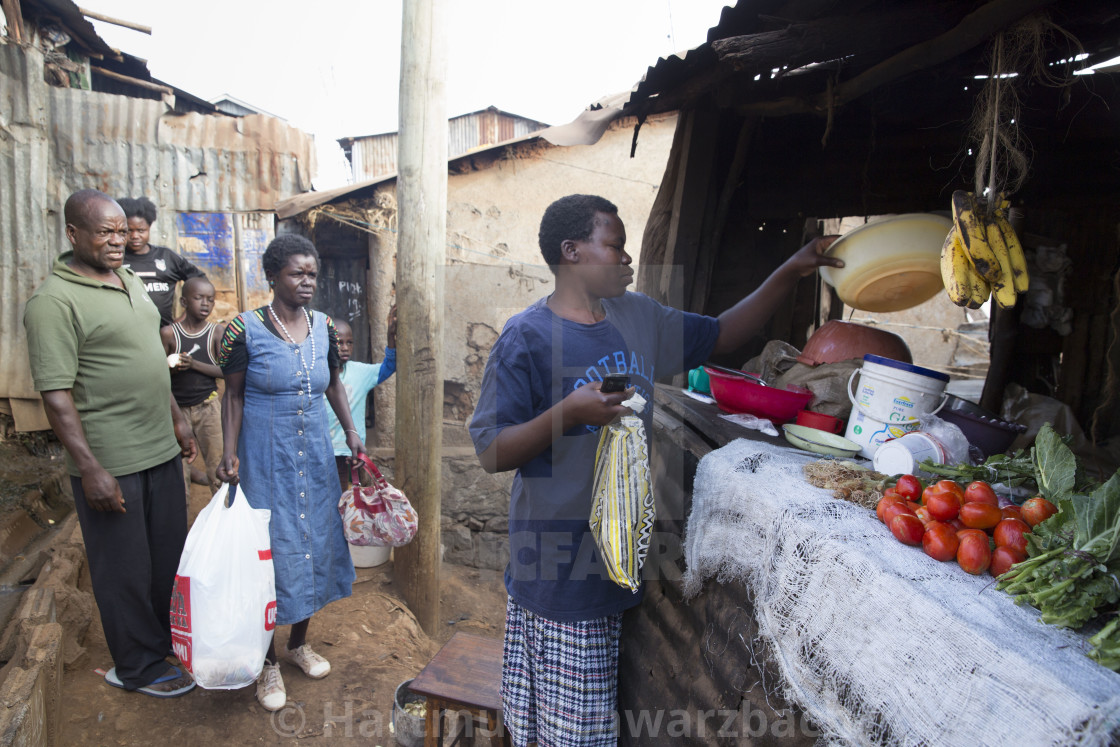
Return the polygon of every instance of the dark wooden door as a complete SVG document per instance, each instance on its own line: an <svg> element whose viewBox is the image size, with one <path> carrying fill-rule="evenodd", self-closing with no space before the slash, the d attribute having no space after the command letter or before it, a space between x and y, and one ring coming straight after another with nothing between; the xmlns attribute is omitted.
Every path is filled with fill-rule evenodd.
<svg viewBox="0 0 1120 747"><path fill-rule="evenodd" d="M312 307L327 313L334 319L347 321L352 326L354 341L353 360L363 362L374 362L371 358L367 285L368 279L368 261L366 257L324 256L321 260L320 276ZM382 354L379 350L377 357L379 362Z"/></svg>

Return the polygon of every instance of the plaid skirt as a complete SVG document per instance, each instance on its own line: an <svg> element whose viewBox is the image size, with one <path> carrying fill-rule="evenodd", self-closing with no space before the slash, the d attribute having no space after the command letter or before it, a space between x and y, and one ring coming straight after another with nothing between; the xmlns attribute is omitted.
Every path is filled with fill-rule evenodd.
<svg viewBox="0 0 1120 747"><path fill-rule="evenodd" d="M535 742L541 747L589 747L595 745L613 745L617 743L617 721L616 717L618 658L622 613L580 622L557 622L541 617L518 605L510 598L507 602L501 693L503 704L503 720L515 747L520 747Z"/></svg>

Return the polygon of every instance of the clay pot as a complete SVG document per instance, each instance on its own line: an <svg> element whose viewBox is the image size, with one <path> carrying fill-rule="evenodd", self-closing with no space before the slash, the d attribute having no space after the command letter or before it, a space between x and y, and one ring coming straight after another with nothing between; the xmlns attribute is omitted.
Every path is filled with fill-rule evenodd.
<svg viewBox="0 0 1120 747"><path fill-rule="evenodd" d="M912 363L912 357L906 342L897 334L865 325L837 320L830 320L811 335L797 361L811 366L853 359L861 359L867 353L906 363Z"/></svg>

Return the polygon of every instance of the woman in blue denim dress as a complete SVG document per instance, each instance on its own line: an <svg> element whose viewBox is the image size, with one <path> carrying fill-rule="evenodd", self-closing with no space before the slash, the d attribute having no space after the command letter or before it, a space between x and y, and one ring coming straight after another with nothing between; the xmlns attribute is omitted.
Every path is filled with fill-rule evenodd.
<svg viewBox="0 0 1120 747"><path fill-rule="evenodd" d="M216 472L220 480L240 484L252 507L271 509L270 530L277 596L277 624L292 625L284 657L315 679L328 675L331 665L307 645L306 636L311 616L327 604L350 595L355 573L337 506L341 492L325 410L328 401L343 427L353 455L366 452L352 420L339 371L341 365L334 326L325 314L308 310L318 275L318 253L307 238L286 234L271 241L261 260L274 297L267 306L241 314L227 326L218 358L226 380L222 417L225 444L223 458ZM286 693L273 641L257 686L257 698L265 709L276 712L286 704Z"/></svg>

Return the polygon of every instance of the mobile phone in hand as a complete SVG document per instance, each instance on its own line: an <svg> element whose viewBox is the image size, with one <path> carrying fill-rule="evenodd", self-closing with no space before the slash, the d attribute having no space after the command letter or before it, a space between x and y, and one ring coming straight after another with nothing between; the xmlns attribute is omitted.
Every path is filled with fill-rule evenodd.
<svg viewBox="0 0 1120 747"><path fill-rule="evenodd" d="M617 374L604 377L600 391L604 393L615 393L625 391L630 385L630 377L626 375Z"/></svg>

